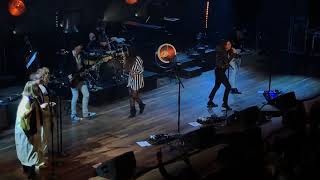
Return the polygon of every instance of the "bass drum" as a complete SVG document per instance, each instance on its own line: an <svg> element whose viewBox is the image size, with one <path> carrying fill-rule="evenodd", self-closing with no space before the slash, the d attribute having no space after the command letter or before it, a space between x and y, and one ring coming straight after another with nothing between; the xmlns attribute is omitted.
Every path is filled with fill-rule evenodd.
<svg viewBox="0 0 320 180"><path fill-rule="evenodd" d="M129 56L128 48L124 46L122 47L120 47L116 49L115 55L115 59L119 61L120 63L124 64L125 59Z"/></svg>
<svg viewBox="0 0 320 180"><path fill-rule="evenodd" d="M115 82L119 76L121 76L123 73L123 69L122 64L118 61L114 59L105 62L100 65L99 74L99 78L100 82Z"/></svg>

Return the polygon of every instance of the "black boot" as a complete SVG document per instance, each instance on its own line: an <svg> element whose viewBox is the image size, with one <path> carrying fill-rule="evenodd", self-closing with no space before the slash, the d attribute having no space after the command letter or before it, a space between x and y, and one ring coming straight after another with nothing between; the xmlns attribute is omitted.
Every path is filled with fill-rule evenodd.
<svg viewBox="0 0 320 180"><path fill-rule="evenodd" d="M228 111L228 110L232 110L232 109L227 103L223 103L222 106L224 109Z"/></svg>
<svg viewBox="0 0 320 180"><path fill-rule="evenodd" d="M139 105L140 113L141 115L144 111L146 104L142 103L140 104Z"/></svg>
<svg viewBox="0 0 320 180"><path fill-rule="evenodd" d="M130 112L130 114L129 118L131 118L135 117L136 113L136 111L135 107L131 107Z"/></svg>
<svg viewBox="0 0 320 180"><path fill-rule="evenodd" d="M27 173L28 179L35 179L36 175L35 168L35 166L29 166L31 167L27 167Z"/></svg>
<svg viewBox="0 0 320 180"><path fill-rule="evenodd" d="M210 108L217 107L218 105L214 103L212 99L209 99L208 103L207 101L207 107Z"/></svg>
<svg viewBox="0 0 320 180"><path fill-rule="evenodd" d="M22 165L23 169L23 171L26 175L28 173L29 169L29 167L27 166Z"/></svg>
<svg viewBox="0 0 320 180"><path fill-rule="evenodd" d="M230 93L233 94L243 94L236 88L231 88L231 89Z"/></svg>

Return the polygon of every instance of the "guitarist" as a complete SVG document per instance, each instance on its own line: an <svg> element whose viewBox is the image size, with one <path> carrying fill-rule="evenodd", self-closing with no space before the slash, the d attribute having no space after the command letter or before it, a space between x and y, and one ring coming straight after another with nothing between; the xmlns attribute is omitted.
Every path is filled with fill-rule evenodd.
<svg viewBox="0 0 320 180"><path fill-rule="evenodd" d="M82 103L82 117L85 118L90 118L95 117L96 113L88 111L89 93L89 92L83 73L85 67L83 61L81 57L82 45L78 44L73 47L72 53L70 53L65 66L67 70L68 77L70 81L70 85L72 94L71 109L71 119L72 123L78 123L81 119L77 114L76 109L76 105L78 98L79 94L79 90L80 90L83 96Z"/></svg>
<svg viewBox="0 0 320 180"><path fill-rule="evenodd" d="M233 110L229 107L228 102L228 98L231 88L230 82L229 81L225 73L229 66L230 61L234 58L236 58L239 56L234 48L232 48L231 42L228 40L222 40L221 44L217 46L216 51L216 58L215 79L215 84L209 96L209 100L207 104L208 107L217 107L218 105L214 103L213 102L214 97L221 84L222 84L226 87L225 88L222 107L226 109L227 110Z"/></svg>

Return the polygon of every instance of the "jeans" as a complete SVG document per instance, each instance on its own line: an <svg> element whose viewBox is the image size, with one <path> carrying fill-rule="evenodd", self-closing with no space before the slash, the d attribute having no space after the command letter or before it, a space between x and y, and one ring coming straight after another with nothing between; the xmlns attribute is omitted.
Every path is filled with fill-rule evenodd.
<svg viewBox="0 0 320 180"><path fill-rule="evenodd" d="M223 102L226 104L228 104L228 98L231 88L231 86L225 73L226 70L224 69L216 68L215 71L216 80L215 78L215 84L209 96L209 99L212 100L213 100L215 95L221 84L222 84L226 87L225 88L223 99Z"/></svg>
<svg viewBox="0 0 320 180"><path fill-rule="evenodd" d="M239 58L235 58L231 60L229 64L231 67L229 69L229 77L230 83L232 88L236 88L236 84L237 74L239 71L241 63L241 59Z"/></svg>
<svg viewBox="0 0 320 180"><path fill-rule="evenodd" d="M89 91L87 85L82 85L80 89L83 96L82 101L82 110L83 116L87 115L88 113L89 94ZM79 94L79 89L77 88L71 88L72 95L71 108L71 116L76 116L77 114L76 110L76 106Z"/></svg>

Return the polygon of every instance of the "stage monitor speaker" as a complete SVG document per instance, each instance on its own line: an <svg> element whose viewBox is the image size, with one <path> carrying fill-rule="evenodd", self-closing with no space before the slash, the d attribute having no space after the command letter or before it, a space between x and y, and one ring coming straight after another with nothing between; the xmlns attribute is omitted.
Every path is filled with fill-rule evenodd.
<svg viewBox="0 0 320 180"><path fill-rule="evenodd" d="M297 104L297 100L294 92L291 92L284 94L277 97L270 101L270 104L275 106L276 107L281 111L286 111L291 108L295 107Z"/></svg>
<svg viewBox="0 0 320 180"><path fill-rule="evenodd" d="M104 177L113 180L126 180L131 179L133 178L135 174L136 162L135 157L133 151L131 151L123 154L103 163L99 166L97 167L96 172L98 176Z"/></svg>
<svg viewBox="0 0 320 180"><path fill-rule="evenodd" d="M208 146L211 146L216 140L216 127L212 126L204 126L199 129L188 133L184 135L183 136L182 140L183 140L185 146L188 146L196 148L204 148Z"/></svg>
<svg viewBox="0 0 320 180"><path fill-rule="evenodd" d="M257 125L258 123L265 122L266 120L265 116L260 110L257 106L251 106L253 107L249 107L241 111L236 113L236 117L243 126L248 127L252 127Z"/></svg>

